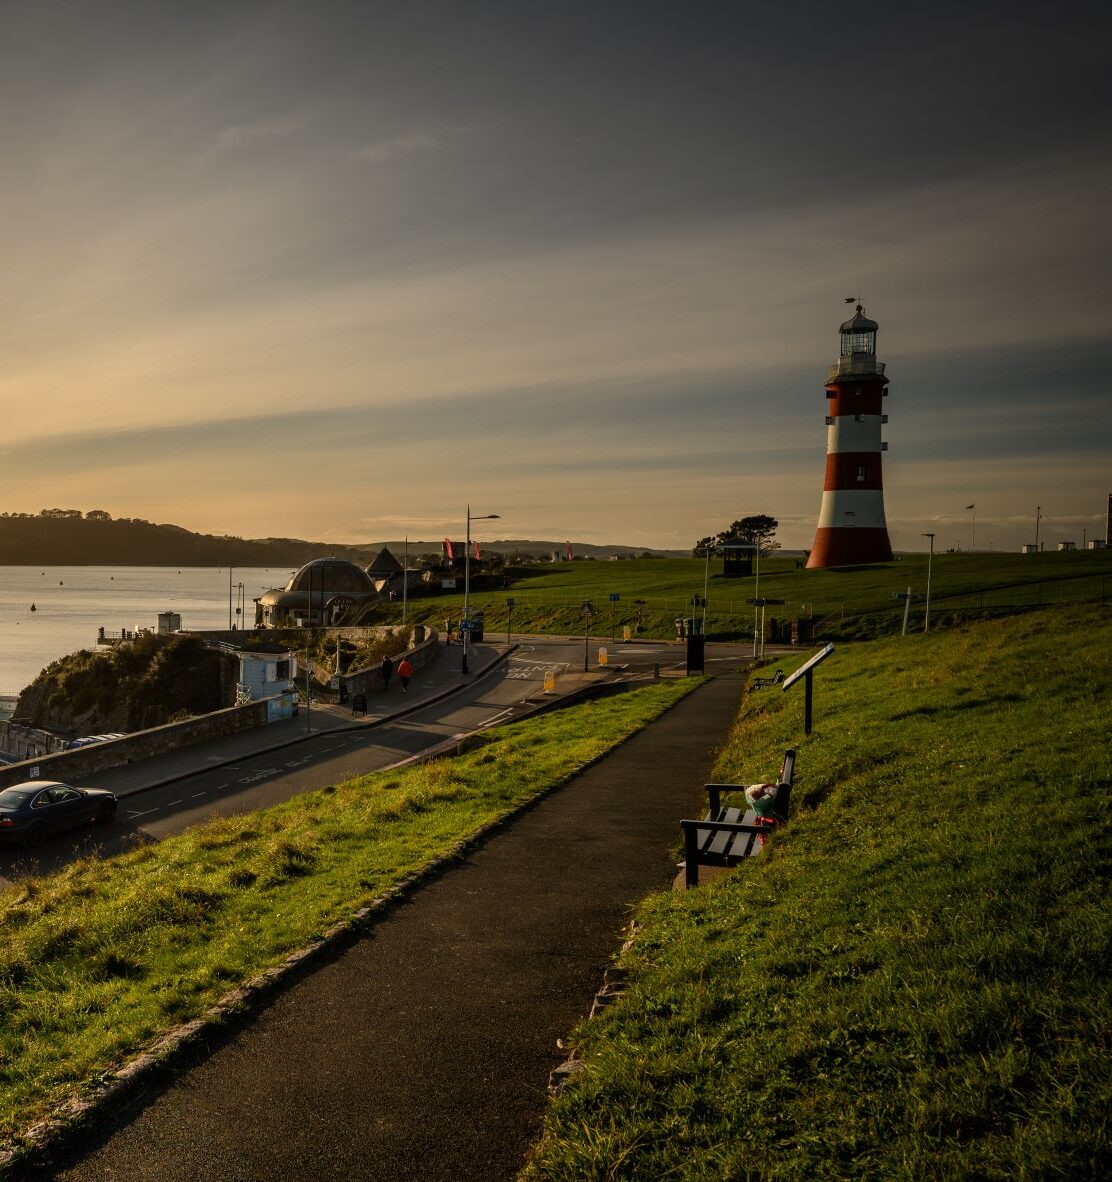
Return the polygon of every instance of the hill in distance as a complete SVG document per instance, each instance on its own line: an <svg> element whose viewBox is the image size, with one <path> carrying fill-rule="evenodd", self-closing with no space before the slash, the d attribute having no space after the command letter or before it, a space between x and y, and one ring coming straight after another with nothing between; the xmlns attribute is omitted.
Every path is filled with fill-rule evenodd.
<svg viewBox="0 0 1112 1182"><path fill-rule="evenodd" d="M366 566L384 545L400 556L405 546L404 540L340 544L289 538L246 539L233 536L196 533L172 524L157 524L134 518L114 519L102 510L89 511L52 509L33 514L0 514L0 565L80 566L85 565L152 566L298 566L316 557L335 555ZM565 553L566 541L505 540L479 543L482 551L538 557ZM636 557L646 553L661 556L681 556L687 552L654 550L624 545L602 546L571 542L574 555L587 558ZM423 554L440 553L441 541L409 540L408 547L411 560Z"/></svg>

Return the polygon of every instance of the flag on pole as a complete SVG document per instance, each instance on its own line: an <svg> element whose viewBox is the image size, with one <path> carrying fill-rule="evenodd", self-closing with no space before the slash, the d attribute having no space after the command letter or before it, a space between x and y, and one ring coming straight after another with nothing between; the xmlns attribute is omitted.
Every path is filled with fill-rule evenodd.
<svg viewBox="0 0 1112 1182"><path fill-rule="evenodd" d="M450 539L446 538L443 541L443 547L446 559L449 563L454 560L453 547Z"/></svg>
<svg viewBox="0 0 1112 1182"><path fill-rule="evenodd" d="M847 304L851 304L856 302L857 297L852 296L850 297L845 297L844 302Z"/></svg>
<svg viewBox="0 0 1112 1182"><path fill-rule="evenodd" d="M965 507L967 510L971 510L975 509L975 504L970 504Z"/></svg>

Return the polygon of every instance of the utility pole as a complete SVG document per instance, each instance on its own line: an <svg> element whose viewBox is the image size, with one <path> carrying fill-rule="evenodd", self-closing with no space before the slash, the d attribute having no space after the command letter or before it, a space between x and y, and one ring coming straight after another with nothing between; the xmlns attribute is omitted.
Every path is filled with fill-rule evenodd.
<svg viewBox="0 0 1112 1182"><path fill-rule="evenodd" d="M1035 547L1036 553L1039 552L1039 539L1041 516L1041 506L1036 506L1036 520L1035 543Z"/></svg>

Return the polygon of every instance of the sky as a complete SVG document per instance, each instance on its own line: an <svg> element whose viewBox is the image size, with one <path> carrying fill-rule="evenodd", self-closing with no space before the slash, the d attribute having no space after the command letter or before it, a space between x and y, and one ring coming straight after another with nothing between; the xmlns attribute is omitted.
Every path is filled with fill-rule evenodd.
<svg viewBox="0 0 1112 1182"><path fill-rule="evenodd" d="M889 531L896 549L942 548L1015 549L1035 536L1051 544L1102 536L1112 477L1112 175L1108 5L784 3L624 0L247 3L5 0L0 9L0 390L0 512L80 507L246 537L290 536L342 542L462 536L465 513L501 515L474 528L477 538L542 538L682 549L747 514L773 514L785 548L810 547L821 498L826 440L824 383L851 295L881 324L876 349L891 379L883 475Z"/></svg>

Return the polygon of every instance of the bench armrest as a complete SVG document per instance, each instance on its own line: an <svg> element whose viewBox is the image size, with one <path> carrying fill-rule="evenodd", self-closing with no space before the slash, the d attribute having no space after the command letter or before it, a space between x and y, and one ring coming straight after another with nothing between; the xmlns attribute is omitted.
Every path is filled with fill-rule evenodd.
<svg viewBox="0 0 1112 1182"><path fill-rule="evenodd" d="M726 791L744 791L747 785L731 783L706 783L704 787L708 795L708 802L711 815L716 817L721 809L721 792Z"/></svg>

